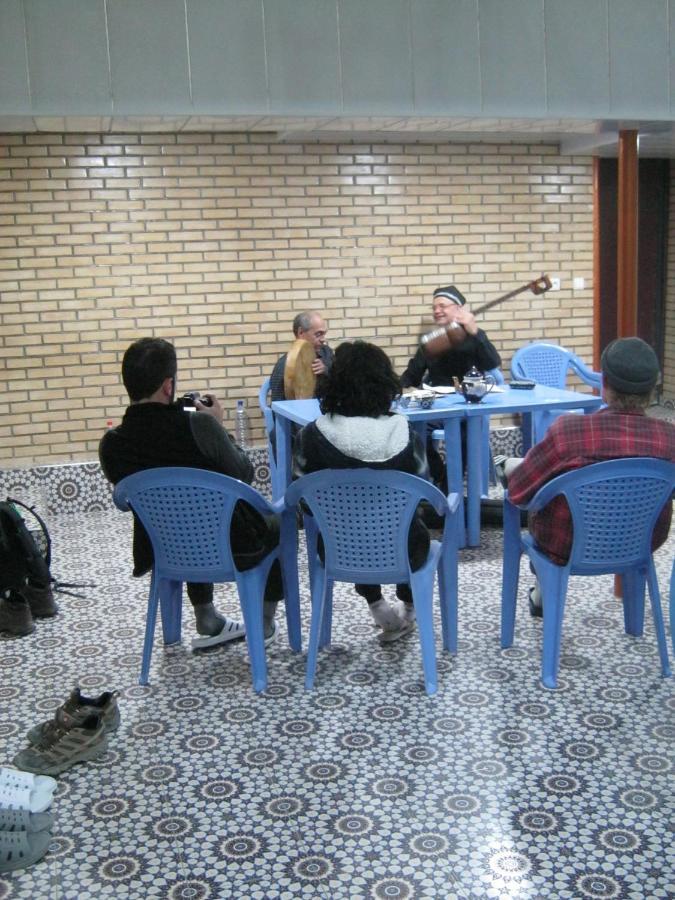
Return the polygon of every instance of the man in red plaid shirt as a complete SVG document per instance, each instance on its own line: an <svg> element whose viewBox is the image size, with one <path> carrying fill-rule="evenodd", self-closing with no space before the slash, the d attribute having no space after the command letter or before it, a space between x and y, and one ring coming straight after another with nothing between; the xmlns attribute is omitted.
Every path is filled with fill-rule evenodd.
<svg viewBox="0 0 675 900"><path fill-rule="evenodd" d="M608 407L589 415L568 414L557 419L547 432L543 440L532 448L519 465L506 467L509 496L513 504L527 503L544 484L562 473L597 462L618 458L643 456L675 461L675 426L669 422L645 416L659 372L658 360L652 348L638 337L615 340L606 347L601 359L603 378L603 397ZM557 497L541 511L530 516L529 527L538 545L556 564L563 565L569 559L572 541L572 523L567 501L562 497ZM653 535L653 549L659 547L667 539L672 513L672 501L668 501L658 518ZM530 610L533 616L542 616L540 592L537 584L530 592Z"/></svg>

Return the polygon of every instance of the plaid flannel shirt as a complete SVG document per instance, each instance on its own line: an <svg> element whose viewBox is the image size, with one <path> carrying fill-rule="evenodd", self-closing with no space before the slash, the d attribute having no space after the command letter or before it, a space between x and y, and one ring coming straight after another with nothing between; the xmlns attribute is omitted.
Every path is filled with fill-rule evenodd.
<svg viewBox="0 0 675 900"><path fill-rule="evenodd" d="M597 462L626 457L646 456L675 461L675 426L668 422L646 416L642 410L622 412L606 408L590 415L565 415L556 420L545 435L544 439L530 450L521 464L512 473L508 482L509 497L514 504L527 503L542 486L557 475ZM557 564L565 564L569 558L572 542L572 523L569 508L564 498L558 496L540 512L530 515L529 528L539 547ZM668 535L672 512L672 501L668 501L658 518L653 536L653 549L659 547Z"/></svg>

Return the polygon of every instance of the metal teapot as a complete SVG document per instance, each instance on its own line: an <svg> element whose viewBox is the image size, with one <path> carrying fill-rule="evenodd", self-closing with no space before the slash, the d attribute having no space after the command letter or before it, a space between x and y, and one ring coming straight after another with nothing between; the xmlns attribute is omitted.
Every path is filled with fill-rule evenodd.
<svg viewBox="0 0 675 900"><path fill-rule="evenodd" d="M464 377L461 386L461 390L467 403L478 403L495 387L496 381L493 375L480 373L475 367L472 367Z"/></svg>

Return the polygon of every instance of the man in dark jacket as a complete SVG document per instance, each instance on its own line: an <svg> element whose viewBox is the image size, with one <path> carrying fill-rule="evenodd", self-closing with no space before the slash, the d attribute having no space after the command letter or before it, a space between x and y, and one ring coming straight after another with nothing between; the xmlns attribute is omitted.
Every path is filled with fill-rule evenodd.
<svg viewBox="0 0 675 900"><path fill-rule="evenodd" d="M249 460L222 426L223 412L218 400L210 394L211 407L196 401L197 411L190 413L174 401L177 364L174 346L160 338L143 338L132 344L125 352L122 365L122 377L131 402L120 426L107 432L100 442L99 455L104 475L114 484L129 475L145 469L173 466L199 468L221 473L249 483L253 480L253 469ZM252 567L278 542L278 522L266 520L246 504L240 503L234 510L231 543L236 566L243 571ZM195 612L197 633L202 637L193 642L193 647L211 646L244 636L244 626L219 615L213 605L213 584L187 583L187 592ZM269 640L275 633L274 613L282 592L280 568L276 562L271 570L266 589L264 607L265 635ZM151 543L141 523L134 519L133 555L135 576L143 575L153 567L153 553Z"/></svg>
<svg viewBox="0 0 675 900"><path fill-rule="evenodd" d="M474 316L467 307L465 298L454 285L435 289L433 296L433 318L438 327L448 326L455 322L463 327L466 334L463 341L457 346L431 359L426 356L422 346L418 348L401 377L402 387L420 387L423 382L435 386L452 385L455 376L460 382L472 366L483 372L499 367L501 363L500 355L483 330L478 327Z"/></svg>
<svg viewBox="0 0 675 900"><path fill-rule="evenodd" d="M317 379L321 379L330 370L334 356L333 352L326 342L327 336L327 326L320 313L314 311L298 313L294 318L292 328L295 339L300 339L309 342L314 349L316 356L312 364L312 370ZM271 401L282 401L286 399L284 384L284 379L287 354L285 353L278 359L270 376L270 385Z"/></svg>
<svg viewBox="0 0 675 900"><path fill-rule="evenodd" d="M460 382L473 366L483 373L500 366L501 362L499 354L482 329L478 328L475 318L466 305L466 299L454 285L435 289L433 296L433 317L438 328L456 323L465 330L464 340L456 346L432 358L427 357L421 344L401 377L402 387L419 387L424 383L433 386L452 386L456 377ZM427 432L426 452L432 480L447 493L447 480L445 466L431 439L432 431L441 426L439 422L429 422ZM462 425L462 450L464 458L465 429Z"/></svg>

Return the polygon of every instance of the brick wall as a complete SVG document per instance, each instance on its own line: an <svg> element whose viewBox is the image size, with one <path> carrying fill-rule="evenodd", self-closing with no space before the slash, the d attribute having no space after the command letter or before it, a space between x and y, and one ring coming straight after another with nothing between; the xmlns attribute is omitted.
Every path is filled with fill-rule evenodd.
<svg viewBox="0 0 675 900"><path fill-rule="evenodd" d="M213 388L231 416L237 398L244 397L253 415L254 438L262 440L262 423L255 402L258 387L290 340L290 322L295 311L314 307L325 310L333 346L344 338L367 337L385 347L401 370L429 322L430 291L439 284L455 282L475 306L546 272L560 276L564 289L535 299L530 293L486 314L482 323L508 363L514 350L524 342L545 338L565 344L590 362L592 325L592 228L591 159L562 157L549 145L493 145L283 144L265 135L53 135L0 135L0 441L4 466L93 458L107 420L118 421L126 404L119 373L122 352L132 340L150 333L173 340L179 353L179 390ZM572 293L572 276L584 276L586 289Z"/></svg>

